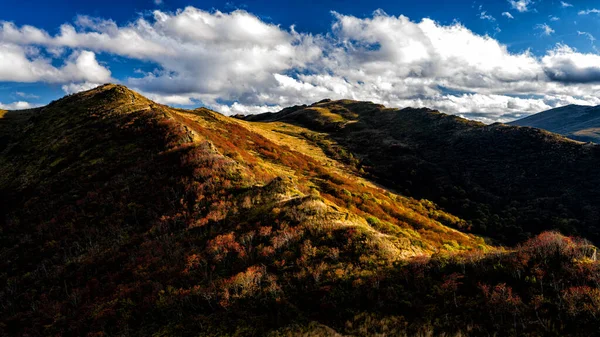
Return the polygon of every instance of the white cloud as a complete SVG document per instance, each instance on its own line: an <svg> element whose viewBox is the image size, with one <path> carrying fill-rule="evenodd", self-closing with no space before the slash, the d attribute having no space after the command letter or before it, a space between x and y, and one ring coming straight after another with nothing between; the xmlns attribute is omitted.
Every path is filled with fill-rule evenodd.
<svg viewBox="0 0 600 337"><path fill-rule="evenodd" d="M67 94L71 94L96 88L97 87L103 84L104 83L84 82L82 83L72 83L66 84L61 87L63 91Z"/></svg>
<svg viewBox="0 0 600 337"><path fill-rule="evenodd" d="M93 52L87 51L79 51L71 54L68 60L61 69L61 74L65 79L74 80L94 82L107 82L111 80L111 72L103 66L99 64Z"/></svg>
<svg viewBox="0 0 600 337"><path fill-rule="evenodd" d="M155 5L159 5L163 4L163 0L154 0Z"/></svg>
<svg viewBox="0 0 600 337"><path fill-rule="evenodd" d="M549 18L550 21L558 21L561 19L555 16L550 15Z"/></svg>
<svg viewBox="0 0 600 337"><path fill-rule="evenodd" d="M573 7L573 5L569 3L562 1L561 2L561 7L565 8L568 7Z"/></svg>
<svg viewBox="0 0 600 337"><path fill-rule="evenodd" d="M533 4L533 0L508 0L508 1L513 9L517 10L519 12L526 12L530 10L528 7L529 5Z"/></svg>
<svg viewBox="0 0 600 337"><path fill-rule="evenodd" d="M504 12L503 11L502 16L504 16L510 19L514 19L514 16L509 12Z"/></svg>
<svg viewBox="0 0 600 337"><path fill-rule="evenodd" d="M600 14L600 9L593 8L593 9L582 10L578 12L578 15L583 15L596 14Z"/></svg>
<svg viewBox="0 0 600 337"><path fill-rule="evenodd" d="M452 110L457 111L457 114L466 118L479 120L487 123L498 122L507 122L515 119L529 111L534 111L538 112L553 108L545 103L543 99L535 98L524 98L499 95L464 94L460 96L451 96L443 97L437 102L431 102L437 104L437 108L441 110Z"/></svg>
<svg viewBox="0 0 600 337"><path fill-rule="evenodd" d="M286 106L315 102L324 98L368 100L396 107L427 106L485 121L507 120L517 115L532 113L572 101L594 103L600 95L598 59L591 54L584 54L560 44L539 58L528 51L515 53L490 36L476 34L458 22L445 26L430 19L413 21L404 16L391 16L377 10L371 17L361 18L334 12L331 30L323 35L311 35L264 22L248 12L239 10L230 13L208 12L189 7L173 13L155 11L151 17L142 17L131 23L119 26L113 21L81 16L73 25L64 24L55 36L32 26L18 27L11 23L0 23L0 46L8 46L23 64L15 69L13 58L0 63L0 80L9 76L20 82L43 81L63 84L62 89L68 93L90 89L111 79L111 72L96 60L95 53L106 53L144 61L155 65L155 69L120 80L157 102L180 105L205 105L225 113L253 113L278 110ZM71 52L60 68L41 56L51 48ZM543 32L554 32L548 25L539 25ZM5 54L0 47L0 62Z"/></svg>
<svg viewBox="0 0 600 337"><path fill-rule="evenodd" d="M67 59L62 67L58 68L52 65L51 60L47 59L40 55L37 49L4 42L0 41L0 81L29 82L38 82L59 83L69 81L85 81L89 80L110 81L110 71L98 63L93 52L88 51L74 52Z"/></svg>
<svg viewBox="0 0 600 337"><path fill-rule="evenodd" d="M65 24L60 27L60 34L51 37L47 32L31 26L16 27L13 23L3 21L0 30L0 40L6 43L43 45L49 47L65 47L109 52L130 57L149 59L151 55L175 53L164 46L154 43L151 39L140 36L136 30L143 29L145 21L141 19L129 26L119 28L112 20L103 20L80 16L75 23L81 29L79 33L73 25ZM83 31L87 29L92 31Z"/></svg>
<svg viewBox="0 0 600 337"><path fill-rule="evenodd" d="M276 82L272 74L304 67L307 62L321 56L321 49L312 42L314 38L309 35L296 33L293 29L286 31L277 26L265 23L253 15L239 10L228 14L219 12L211 13L190 7L172 14L155 10L151 23L142 18L124 27L118 27L114 22L86 17L78 17L77 24L81 31L70 25L63 25L59 34L55 36L27 27L18 28L11 24L4 24L4 37L12 41L27 41L44 45L84 48L100 52L107 52L138 59L152 61L159 65L157 69L141 78L130 79L129 84L148 92L169 91L163 94L202 93L215 95L220 94L226 99L243 95L257 88L266 87Z"/></svg>
<svg viewBox="0 0 600 337"><path fill-rule="evenodd" d="M48 47L47 46L46 51L55 58L57 58L62 57L66 50L64 49L66 48L58 47Z"/></svg>
<svg viewBox="0 0 600 337"><path fill-rule="evenodd" d="M243 105L237 102L232 103L234 104L228 105L218 105L214 108L223 113L228 115L241 114L247 115L248 114L255 114L263 112L276 112L281 110L286 107L275 105L255 105L251 106L247 105Z"/></svg>
<svg viewBox="0 0 600 337"><path fill-rule="evenodd" d="M541 34L547 36L548 36L555 32L555 30L545 23L543 24L539 24L534 27L542 31Z"/></svg>
<svg viewBox="0 0 600 337"><path fill-rule="evenodd" d="M16 101L16 102L4 104L0 101L0 109L3 110L20 110L33 108L39 106L39 105L32 104L28 102L24 101Z"/></svg>
<svg viewBox="0 0 600 337"><path fill-rule="evenodd" d="M197 103L192 99L191 95L168 95L170 94L165 95L154 93L150 93L140 92L145 96L154 101L162 104L173 105L193 105Z"/></svg>
<svg viewBox="0 0 600 337"><path fill-rule="evenodd" d="M542 58L542 63L546 70L547 75L552 79L564 82L581 83L600 82L600 55L594 54L585 54L579 53L575 50L565 45L560 45Z"/></svg>
<svg viewBox="0 0 600 337"><path fill-rule="evenodd" d="M583 36L585 36L593 45L595 41L596 40L594 36L590 33L589 32L577 31L578 35Z"/></svg>
<svg viewBox="0 0 600 337"><path fill-rule="evenodd" d="M488 15L486 11L482 11L479 16L481 18L479 19L493 21L497 20L491 15L489 13Z"/></svg>

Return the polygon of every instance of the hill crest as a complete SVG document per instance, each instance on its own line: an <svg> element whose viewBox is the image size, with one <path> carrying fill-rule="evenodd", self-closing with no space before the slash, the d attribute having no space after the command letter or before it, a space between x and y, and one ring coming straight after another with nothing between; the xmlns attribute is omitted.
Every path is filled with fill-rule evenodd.
<svg viewBox="0 0 600 337"><path fill-rule="evenodd" d="M289 110L277 120L254 121L230 118L208 109L184 110L157 104L124 87L110 84L58 100L21 120L5 120L12 131L0 156L0 247L0 335L92 335L189 336L256 335L285 336L321 332L363 336L388 333L398 335L469 332L480 335L508 332L520 335L523 326L541 336L546 327L528 323L540 318L562 333L576 326L582 332L596 331L596 323L585 318L595 313L585 300L596 295L598 274L589 243L548 232L508 250L472 233L498 233L496 243L525 238L551 228L580 230L594 238L588 226L594 218L594 195L570 176L552 186L535 174L554 179L559 166L574 174L596 164L597 151L538 130L497 125L486 126L426 109L389 109L369 102L325 101ZM572 199L563 197L568 185L586 203L575 220ZM540 216L540 220L518 231L516 226ZM586 305L573 316L571 306ZM514 203L515 190L526 193ZM535 170L519 164L524 157ZM514 159L514 154L524 150L523 157ZM524 178L533 186L523 188Z"/></svg>
<svg viewBox="0 0 600 337"><path fill-rule="evenodd" d="M474 232L499 238L504 242L516 243L545 225L531 225L541 220L529 215L528 209L543 200L570 205L566 222L582 219L581 204L600 199L593 188L596 178L581 171L599 164L599 147L586 145L558 134L535 128L501 124L487 125L425 108L390 109L371 103L340 100L290 108L274 113L242 117L246 120L273 123L287 123L319 133L311 135L303 131L307 137L333 155L337 153L358 170L364 171L369 178L388 188L416 198L424 198L439 203L444 209L473 223ZM549 206L544 221L551 228L559 225L566 213L559 214ZM587 218L587 230L595 233L595 211L582 218ZM564 194L564 190L577 190L587 195L581 200ZM547 180L563 182L564 184L547 186ZM581 229L578 225L569 229L578 234ZM506 232L505 227L511 228L511 235Z"/></svg>

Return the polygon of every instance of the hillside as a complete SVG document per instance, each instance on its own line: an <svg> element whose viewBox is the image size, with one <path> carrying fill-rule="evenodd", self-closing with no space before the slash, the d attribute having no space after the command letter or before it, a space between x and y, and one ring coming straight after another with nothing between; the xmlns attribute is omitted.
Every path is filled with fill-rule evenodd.
<svg viewBox="0 0 600 337"><path fill-rule="evenodd" d="M208 304L227 306L228 301L247 296L235 283L215 293L214 284L252 271L263 277L275 300L284 285L303 277L318 278L316 273L344 279L346 274L368 275L398 259L435 252L487 248L482 239L450 229L443 223L458 225L462 220L436 209L434 205L392 194L330 165L324 165L318 148L312 148L312 157L273 142L236 121L208 110L182 111L156 104L121 86L107 85L94 90L64 98L34 112L29 121L16 120L13 125L20 130L2 154L0 174L4 217L2 266L13 295L4 298L5 310L15 313L30 307L49 306L9 320L8 329L14 329L33 316L49 330L33 331L36 335L68 328L75 334L87 327L85 319L74 325L71 315L86 317L96 329L119 324L122 294L135 293L139 298L154 297L157 302L161 293L169 289L185 292L201 289L212 294ZM50 312L44 320L36 313L55 310L58 305L66 319L52 322ZM320 264L292 262L318 253ZM132 313L131 322L140 319ZM165 281L157 288L156 280Z"/></svg>
<svg viewBox="0 0 600 337"><path fill-rule="evenodd" d="M26 122L37 109L28 109L30 110L8 111L4 110L0 110L0 152L4 150L7 145L11 142L11 138L15 135L14 134L11 129L20 124Z"/></svg>
<svg viewBox="0 0 600 337"><path fill-rule="evenodd" d="M371 124L392 111L365 102L323 102L316 112L304 114L297 108L286 110L287 121L253 122L230 118L206 109L180 110L157 104L122 86L110 84L72 95L23 114L8 112L2 122L5 144L0 153L0 336L283 336L308 335L399 336L421 334L476 335L501 334L562 335L576 328L583 337L595 331L600 297L595 248L585 241L547 232L511 249L491 245L479 236L464 232L473 224L438 207L435 202L403 196L405 188L387 189L368 180L391 166L381 161L381 171L363 163L386 157L384 143L396 150L397 140L388 137L395 117L381 119L379 131L358 129L353 143L336 143L334 133L362 126L361 115ZM429 138L426 125L454 126L451 131L468 134L485 127L425 110L414 111L423 120L420 136ZM556 148L579 145L536 130L536 139L557 141ZM373 142L371 158L355 149L368 139ZM348 107L344 112L332 109L334 104ZM378 183L389 183L382 175ZM419 135L416 123L411 128Z"/></svg>
<svg viewBox="0 0 600 337"><path fill-rule="evenodd" d="M492 237L505 244L514 244L545 230L554 229L588 238L600 244L600 188L600 177L595 173L600 164L600 147L581 143L542 130L497 124L486 125L426 109L389 109L377 104L347 100L337 101L325 100L308 106L296 106L279 112L245 117L247 121L293 124L308 131L296 131L299 135L328 151L336 153L358 172L388 188L418 199L424 198L439 204L447 211L466 220L468 228L473 232Z"/></svg>
<svg viewBox="0 0 600 337"><path fill-rule="evenodd" d="M560 134L575 140L586 142L593 142L598 143L600 140L600 106L567 105L566 106L545 111L509 123L510 125L527 126L543 129Z"/></svg>

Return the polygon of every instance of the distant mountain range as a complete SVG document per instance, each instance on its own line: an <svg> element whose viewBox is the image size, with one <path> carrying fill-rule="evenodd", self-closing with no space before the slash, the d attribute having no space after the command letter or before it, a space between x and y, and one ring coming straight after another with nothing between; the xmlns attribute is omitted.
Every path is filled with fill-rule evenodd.
<svg viewBox="0 0 600 337"><path fill-rule="evenodd" d="M327 100L259 115L229 117L207 109L183 110L158 104L123 86L110 84L62 98L44 107L23 111L0 111L0 336L491 336L592 336L598 333L600 270L593 244L600 244L600 145L580 143L544 130L499 124L486 125L427 109L391 109L375 103L349 100Z"/></svg>
<svg viewBox="0 0 600 337"><path fill-rule="evenodd" d="M508 124L513 125L533 127L543 129L560 134L575 140L586 142L600 142L600 106L567 105L567 106L552 109L535 114L519 120L514 121Z"/></svg>

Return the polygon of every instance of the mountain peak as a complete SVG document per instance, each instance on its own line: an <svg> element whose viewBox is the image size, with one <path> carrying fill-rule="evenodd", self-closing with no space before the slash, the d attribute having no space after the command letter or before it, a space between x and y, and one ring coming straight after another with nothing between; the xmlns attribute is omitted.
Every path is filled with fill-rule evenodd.
<svg viewBox="0 0 600 337"><path fill-rule="evenodd" d="M94 88L87 90L78 92L67 96L68 97L87 97L94 96L99 94L103 94L110 93L127 95L128 94L134 93L134 91L130 89L126 86L121 84L109 83L105 83Z"/></svg>
<svg viewBox="0 0 600 337"><path fill-rule="evenodd" d="M107 83L92 89L75 94L73 96L93 97L99 95L106 95L112 99L119 100L123 99L124 100L130 99L133 101L137 98L141 98L145 100L149 100L140 94L128 88L127 86L120 84Z"/></svg>
<svg viewBox="0 0 600 337"><path fill-rule="evenodd" d="M70 111L73 113L80 113L86 111L96 114L113 113L128 113L154 109L165 110L166 107L156 103L151 100L121 84L108 83L92 89L72 94L51 103L44 109L59 106L66 111Z"/></svg>

